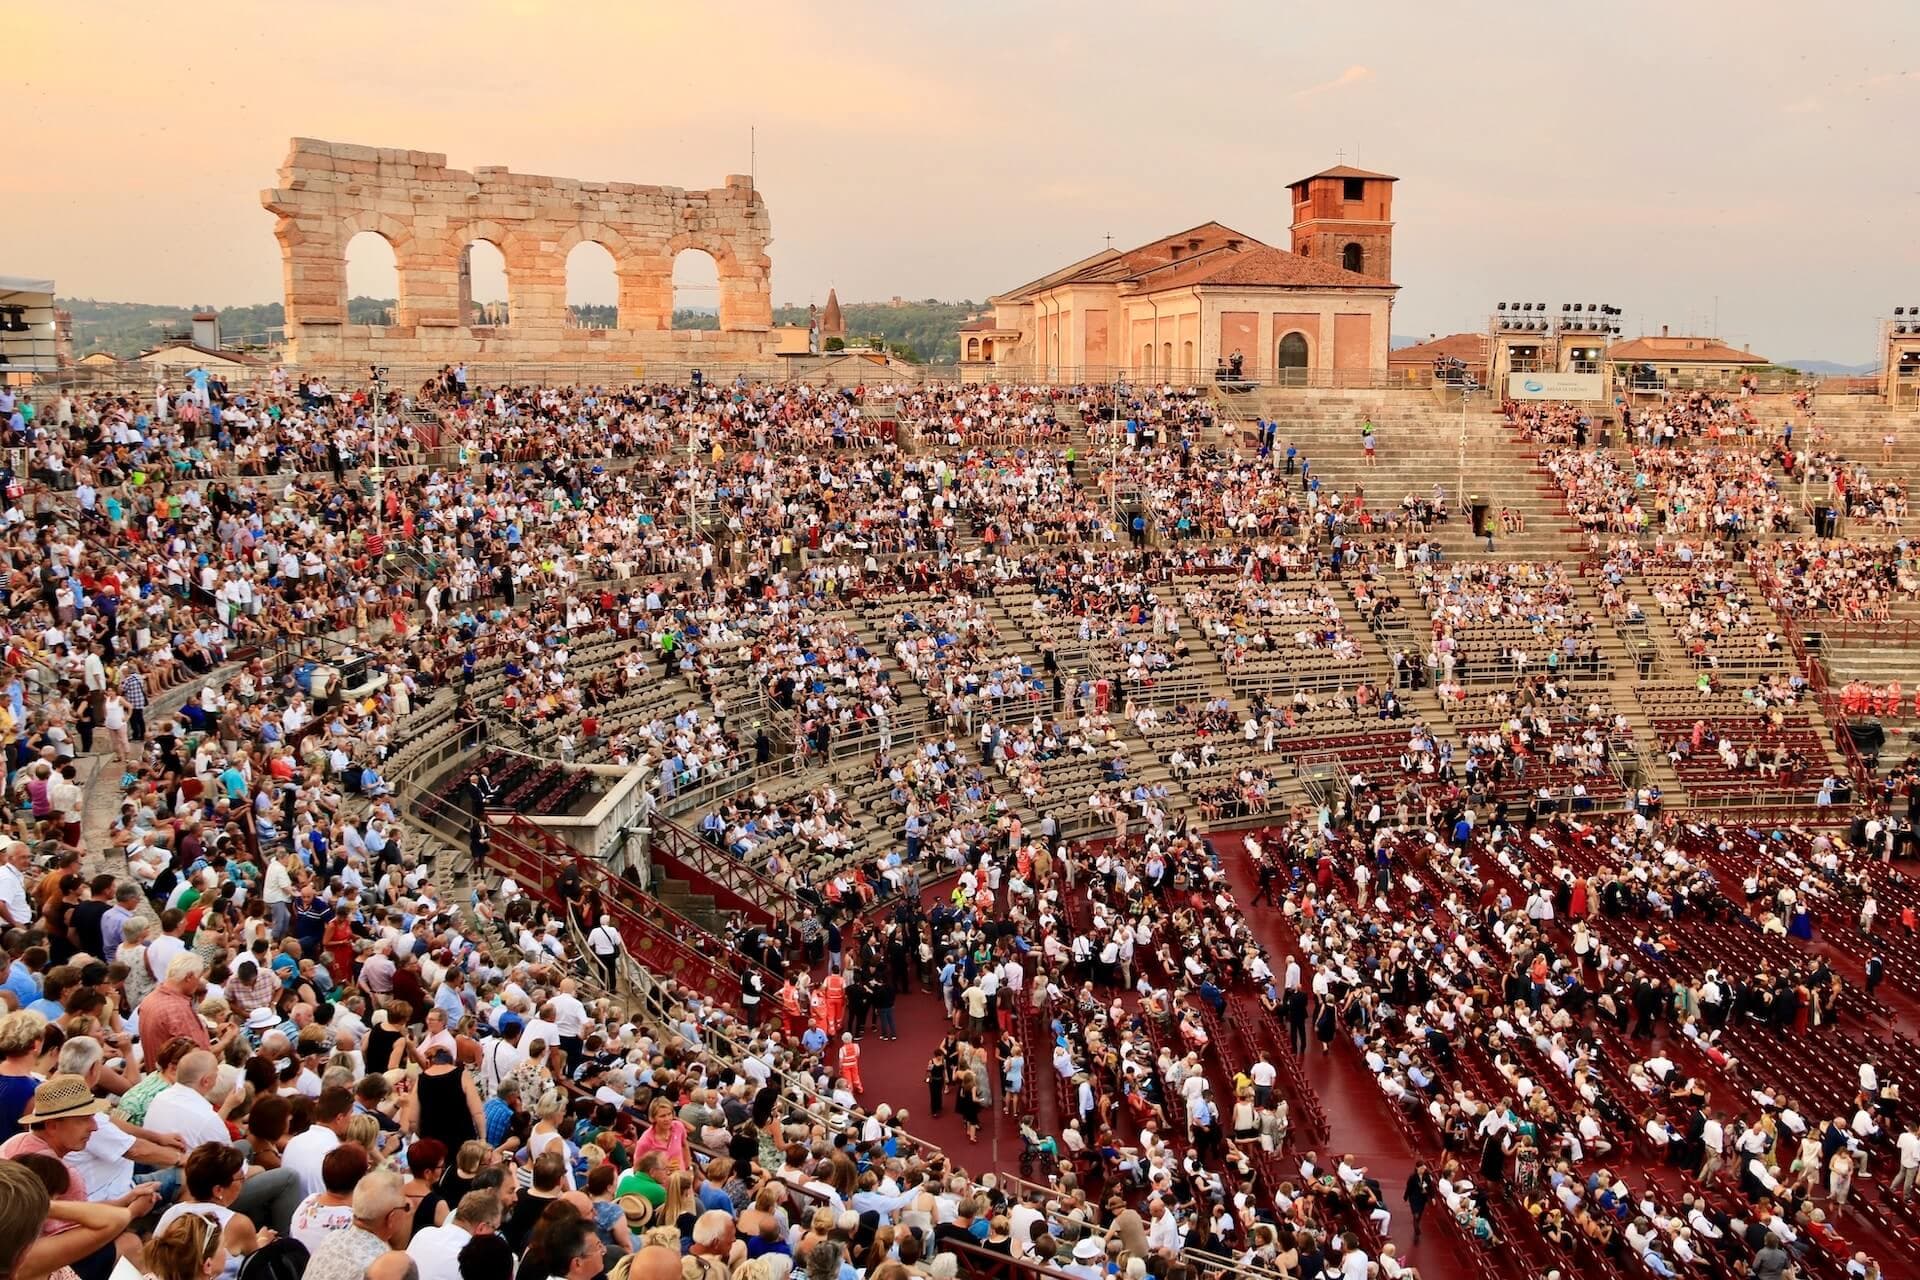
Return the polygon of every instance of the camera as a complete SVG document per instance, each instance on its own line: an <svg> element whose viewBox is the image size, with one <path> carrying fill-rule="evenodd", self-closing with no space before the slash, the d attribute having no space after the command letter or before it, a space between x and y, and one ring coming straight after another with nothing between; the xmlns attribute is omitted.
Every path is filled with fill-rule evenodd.
<svg viewBox="0 0 1920 1280"><path fill-rule="evenodd" d="M370 379L376 382L380 382L386 379L388 372L388 366L372 365L370 368Z"/></svg>

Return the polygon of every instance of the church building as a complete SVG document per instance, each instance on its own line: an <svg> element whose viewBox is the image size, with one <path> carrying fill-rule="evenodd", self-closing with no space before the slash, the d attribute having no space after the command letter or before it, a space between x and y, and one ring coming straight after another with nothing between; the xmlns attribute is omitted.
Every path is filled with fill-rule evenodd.
<svg viewBox="0 0 1920 1280"><path fill-rule="evenodd" d="M1210 222L1122 251L1110 248L989 299L991 310L959 329L960 361L966 366L1029 370L1041 376L1102 378L1117 374L1194 382L1209 379L1235 362L1242 377L1338 384L1341 372L1370 373L1387 370L1391 309L1397 286L1391 282L1393 176L1341 165L1292 182L1291 248L1272 246L1218 222Z"/></svg>

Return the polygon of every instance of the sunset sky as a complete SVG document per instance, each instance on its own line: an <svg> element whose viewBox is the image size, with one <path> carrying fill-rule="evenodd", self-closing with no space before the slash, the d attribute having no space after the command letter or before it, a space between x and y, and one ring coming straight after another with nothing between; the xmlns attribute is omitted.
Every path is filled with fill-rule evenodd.
<svg viewBox="0 0 1920 1280"><path fill-rule="evenodd" d="M451 165L704 188L748 167L748 129L757 128L757 179L772 214L775 303L925 297L978 299L1101 248L1108 233L1123 247L1212 218L1284 246L1288 181L1344 159L1398 175L1395 333L1418 335L1481 327L1497 299L1612 301L1636 329L1712 330L1774 358L1872 359L1877 318L1920 297L1920 187L1905 134L1920 114L1920 11L1911 0L1860 0L1834 5L1674 3L1300 6L999 3L669 6L505 0L224 4L7 4L0 22L10 73L0 147L10 190L0 205L0 274L52 277L66 296L227 305L277 300L281 283L271 217L258 205L293 135L445 152Z"/></svg>

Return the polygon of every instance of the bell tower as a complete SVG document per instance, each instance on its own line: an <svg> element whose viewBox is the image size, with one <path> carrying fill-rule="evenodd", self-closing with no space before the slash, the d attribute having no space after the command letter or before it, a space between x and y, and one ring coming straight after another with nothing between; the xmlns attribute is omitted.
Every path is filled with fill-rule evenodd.
<svg viewBox="0 0 1920 1280"><path fill-rule="evenodd" d="M1291 229L1292 252L1382 281L1391 280L1392 223L1392 188L1398 178L1342 164L1290 183L1293 218Z"/></svg>

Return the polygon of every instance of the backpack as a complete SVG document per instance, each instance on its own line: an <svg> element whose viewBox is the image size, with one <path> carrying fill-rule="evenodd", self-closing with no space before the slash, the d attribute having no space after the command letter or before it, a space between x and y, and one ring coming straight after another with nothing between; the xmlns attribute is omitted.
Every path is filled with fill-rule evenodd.
<svg viewBox="0 0 1920 1280"><path fill-rule="evenodd" d="M283 1237L275 1240L246 1256L239 1269L238 1280L300 1280L307 1268L309 1260L309 1250L297 1240Z"/></svg>

